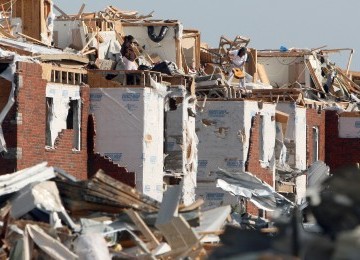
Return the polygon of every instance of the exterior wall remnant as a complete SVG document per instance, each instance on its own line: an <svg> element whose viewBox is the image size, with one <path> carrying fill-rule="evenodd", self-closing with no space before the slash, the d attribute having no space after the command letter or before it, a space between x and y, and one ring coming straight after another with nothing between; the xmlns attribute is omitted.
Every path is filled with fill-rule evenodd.
<svg viewBox="0 0 360 260"><path fill-rule="evenodd" d="M74 129L63 129L57 136L54 147L50 149L45 148L46 140L46 88L48 81L43 78L43 70L41 65L32 63L22 62L18 62L16 75L17 81L17 92L14 105L6 117L3 126L4 130L4 134L9 152L0 158L0 165L10 165L6 167L1 167L0 173L3 174L33 166L44 161L48 162L50 166L55 166L60 168L80 179L87 179L87 162L88 158L86 137L87 129L87 118L89 106L89 87L85 85L80 86L81 104L81 146L79 150L74 150Z"/></svg>
<svg viewBox="0 0 360 260"><path fill-rule="evenodd" d="M360 138L343 138L339 137L339 119L340 115L335 111L326 111L326 125L325 148L325 163L330 166L331 171L337 170L342 167L346 167L360 162Z"/></svg>
<svg viewBox="0 0 360 260"><path fill-rule="evenodd" d="M316 128L318 131L318 146L317 144L318 152L318 160L325 161L325 113L323 110L319 112L315 109L307 109L306 114L306 121L307 135L306 139L307 147L306 151L307 165L308 168L314 161L315 156L314 145L314 141L316 140L316 136L314 136L316 133Z"/></svg>

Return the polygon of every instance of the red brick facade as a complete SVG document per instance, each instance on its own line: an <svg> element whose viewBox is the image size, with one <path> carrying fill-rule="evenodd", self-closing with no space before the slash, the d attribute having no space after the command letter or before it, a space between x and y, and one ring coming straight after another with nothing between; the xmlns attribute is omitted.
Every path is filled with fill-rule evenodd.
<svg viewBox="0 0 360 260"><path fill-rule="evenodd" d="M17 104L14 104L4 119L2 126L4 138L6 142L6 146L9 152L13 152L13 150L17 145L17 126L15 122L17 108ZM9 156L9 155L4 153L0 158L0 174L14 172L17 168L17 160L13 157ZM8 100L12 83L4 79L0 78L0 84L1 88L0 95L0 106L2 111L8 101Z"/></svg>
<svg viewBox="0 0 360 260"><path fill-rule="evenodd" d="M54 149L45 149L46 113L46 90L47 80L42 78L42 69L41 65L32 63L19 62L15 77L17 84L17 89L15 99L15 103L3 122L4 136L8 148L12 153L4 155L0 160L0 174L8 173L30 167L47 160L49 166L56 166L75 176L80 179L87 179L87 162L88 160L86 136L87 128L87 117L89 106L89 87L84 84L81 88L82 113L81 132L81 147L80 151L73 151L73 141L74 133L72 129L63 130L59 135L55 143Z"/></svg>
<svg viewBox="0 0 360 260"><path fill-rule="evenodd" d="M306 132L307 130L306 137L306 152L307 164L308 168L313 162L314 164L313 157L313 137L314 139L313 132L313 127L317 127L319 131L319 141L318 139L319 145L318 144L319 149L318 160L325 161L325 113L323 110L319 112L315 109L307 109L306 112Z"/></svg>
<svg viewBox="0 0 360 260"><path fill-rule="evenodd" d="M246 170L254 175L271 186L274 186L273 179L273 173L272 169L268 168L264 168L260 165L259 144L259 131L260 127L259 124L260 120L260 116L258 113L253 119L252 126L250 132L250 142L248 155L248 159L246 163ZM259 210L255 205L251 203L247 203L247 212L254 215L258 215Z"/></svg>
<svg viewBox="0 0 360 260"><path fill-rule="evenodd" d="M65 129L60 132L55 142L54 148L46 148L46 90L47 80L43 78L42 66L38 64L32 63L19 62L17 65L17 71L15 75L15 81L17 85L17 89L15 97L15 103L5 118L2 125L4 136L9 153L4 153L0 160L0 174L9 173L29 167L30 167L47 160L49 166L54 166L62 169L80 179L86 179L94 174L99 169L103 169L107 174L132 186L135 186L135 174L127 172L126 169L119 166L104 158L97 154L93 154L93 145L89 148L89 144L94 144L95 133L93 125L93 121L88 124L89 114L89 106L90 88L83 84L80 88L81 102L81 141L80 150L76 150L73 143L75 130L71 129ZM12 83L0 78L1 89L0 96L0 109L4 107L8 99ZM88 125L93 127L88 132ZM89 138L93 141L89 143Z"/></svg>
<svg viewBox="0 0 360 260"><path fill-rule="evenodd" d="M339 116L336 111L326 111L326 132L325 143L326 141L325 150L326 154L325 159L326 164L329 165L332 171L342 167L350 166L360 162L360 138L339 138L338 124L339 120Z"/></svg>

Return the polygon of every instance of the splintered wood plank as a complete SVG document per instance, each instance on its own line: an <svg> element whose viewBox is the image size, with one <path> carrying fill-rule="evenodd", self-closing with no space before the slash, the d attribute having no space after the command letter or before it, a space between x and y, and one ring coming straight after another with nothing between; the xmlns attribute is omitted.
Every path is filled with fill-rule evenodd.
<svg viewBox="0 0 360 260"><path fill-rule="evenodd" d="M95 174L94 179L95 179L101 180L103 182L108 184L108 185L120 190L125 193L138 199L144 202L157 208L159 208L160 204L155 200L150 197L140 193L135 189L125 184L114 179L109 176L104 174L103 171L99 171Z"/></svg>
<svg viewBox="0 0 360 260"><path fill-rule="evenodd" d="M185 212L192 211L198 209L204 204L204 200L202 199L197 199L195 202L187 206L183 205L184 204L180 205L179 206L179 212Z"/></svg>
<svg viewBox="0 0 360 260"><path fill-rule="evenodd" d="M252 48L250 50L249 48L248 54L249 58L249 62L247 64L246 62L248 71L247 71L252 77L253 75L253 79L254 80L257 78L255 77L254 76L257 72L257 50ZM257 82L255 81L254 81L252 82Z"/></svg>
<svg viewBox="0 0 360 260"><path fill-rule="evenodd" d="M71 18L62 10L55 4L52 6L65 17L69 19Z"/></svg>
<svg viewBox="0 0 360 260"><path fill-rule="evenodd" d="M98 187L92 183L90 187L94 190L96 190L100 192L102 191L109 198L114 201L118 201L119 202L125 206L133 208L151 212L156 210L157 209L146 204L139 200L135 199L128 195L119 191L115 190L104 183L103 185L98 185Z"/></svg>
<svg viewBox="0 0 360 260"><path fill-rule="evenodd" d="M151 244L153 248L154 248L160 245L160 243L155 236L148 227L138 213L133 210L130 209L125 211L126 213L137 227L140 231L146 238Z"/></svg>
<svg viewBox="0 0 360 260"><path fill-rule="evenodd" d="M89 211L96 212L118 213L123 213L124 209L119 207L115 207L111 205L107 205L81 200L76 200L69 198L62 198L63 201L66 206L67 209L71 211L72 215L75 214L79 214L83 213L84 214L88 214Z"/></svg>
<svg viewBox="0 0 360 260"><path fill-rule="evenodd" d="M77 18L80 18L84 10L85 6L84 2L82 5L83 6L81 6L79 11L77 15Z"/></svg>
<svg viewBox="0 0 360 260"><path fill-rule="evenodd" d="M170 222L162 224L156 226L161 232L172 249L172 250L179 249L187 250L192 247L198 243L198 239L195 233L186 221L182 216L172 218Z"/></svg>
<svg viewBox="0 0 360 260"><path fill-rule="evenodd" d="M260 80L262 83L270 85L270 83L267 73L263 64L257 64L257 70Z"/></svg>
<svg viewBox="0 0 360 260"><path fill-rule="evenodd" d="M276 110L275 117L276 122L278 122L286 124L288 123L289 115L289 114Z"/></svg>
<svg viewBox="0 0 360 260"><path fill-rule="evenodd" d="M320 83L310 62L311 61L307 60L305 62L308 69L310 73L310 75L315 85L316 89L321 90L319 91L325 92Z"/></svg>

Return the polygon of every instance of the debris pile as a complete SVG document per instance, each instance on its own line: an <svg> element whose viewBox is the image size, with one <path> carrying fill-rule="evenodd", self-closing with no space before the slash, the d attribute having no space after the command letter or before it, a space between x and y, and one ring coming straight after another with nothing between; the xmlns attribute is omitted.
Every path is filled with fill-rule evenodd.
<svg viewBox="0 0 360 260"><path fill-rule="evenodd" d="M201 41L199 30L183 28L181 21L152 19L152 12L146 15L109 6L101 11L86 13L84 3L76 14L68 14L50 0L30 1L20 0L0 2L2 6L0 26L0 183L1 257L72 259L149 258L172 259L209 257L213 259L254 255L258 257L296 257L315 258L324 250L327 257L339 257L347 241L357 236L357 231L345 233L358 226L356 176L337 174L336 168L359 163L360 128L360 75L350 70L353 49L328 49L324 46L312 49L289 48L282 46L277 50L258 50L251 47L250 38L239 35L232 39L221 35L217 49ZM330 60L330 54L350 50L347 67L343 70ZM350 252L357 252L358 245L350 244Z"/></svg>

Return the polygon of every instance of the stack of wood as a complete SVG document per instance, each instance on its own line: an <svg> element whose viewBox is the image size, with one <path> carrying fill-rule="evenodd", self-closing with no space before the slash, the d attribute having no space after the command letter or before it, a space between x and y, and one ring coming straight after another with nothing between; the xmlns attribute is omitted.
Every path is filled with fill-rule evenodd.
<svg viewBox="0 0 360 260"><path fill-rule="evenodd" d="M97 212L120 213L129 208L146 212L155 212L159 210L159 203L155 200L145 195L140 193L131 187L120 182L112 178L100 171L98 171L93 178L87 181L75 182L68 180L57 180L57 184L65 206L73 214L71 215L84 216L90 212Z"/></svg>

